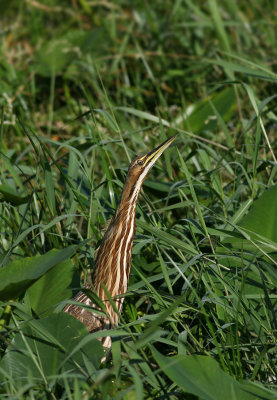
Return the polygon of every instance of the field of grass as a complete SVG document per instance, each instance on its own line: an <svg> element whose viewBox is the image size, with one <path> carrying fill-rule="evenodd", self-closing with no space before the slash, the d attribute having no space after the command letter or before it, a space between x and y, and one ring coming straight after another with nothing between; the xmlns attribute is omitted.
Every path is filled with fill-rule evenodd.
<svg viewBox="0 0 277 400"><path fill-rule="evenodd" d="M248 400L277 398L277 359L276 336L277 195L276 30L277 12L273 1L257 0L234 2L180 0L148 2L138 1L36 0L0 1L0 120L0 399L153 399ZM106 224L115 211L129 163L133 157L150 151L175 133L177 138L151 171L139 199L130 282L119 326L108 333L113 337L110 358L101 363L103 349L97 338L108 332L89 334L81 323L61 310L86 279Z"/></svg>

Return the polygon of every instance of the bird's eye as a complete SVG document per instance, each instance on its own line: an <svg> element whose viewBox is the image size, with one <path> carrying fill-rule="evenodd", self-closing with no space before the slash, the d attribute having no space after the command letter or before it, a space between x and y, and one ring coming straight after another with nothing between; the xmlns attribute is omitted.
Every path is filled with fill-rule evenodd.
<svg viewBox="0 0 277 400"><path fill-rule="evenodd" d="M143 160L138 160L137 163L139 165L143 165Z"/></svg>

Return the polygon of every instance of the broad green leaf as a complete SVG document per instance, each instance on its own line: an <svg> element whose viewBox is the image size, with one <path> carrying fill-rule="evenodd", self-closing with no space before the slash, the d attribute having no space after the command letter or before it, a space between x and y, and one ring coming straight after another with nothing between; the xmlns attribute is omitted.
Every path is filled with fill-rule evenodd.
<svg viewBox="0 0 277 400"><path fill-rule="evenodd" d="M89 363L95 371L99 367L103 353L102 346L98 340L91 338L85 326L78 320L69 314L65 313L60 313L38 320L32 321L32 324L24 328L21 333L16 334L12 342L8 347L0 364L0 368L8 372L10 379L15 379L23 384L29 382L32 378L39 382L43 383L46 377L48 381L59 380L59 375L65 372L73 372L82 374L86 372Z"/></svg>
<svg viewBox="0 0 277 400"><path fill-rule="evenodd" d="M256 200L252 204L250 211L239 221L238 228L242 228L242 229L250 239L268 251L276 251L277 241L277 184L266 191ZM253 248L253 245L245 239L239 239L232 237L234 238L225 238L224 243L232 243L232 245L247 248Z"/></svg>
<svg viewBox="0 0 277 400"><path fill-rule="evenodd" d="M212 103L218 114L220 114L223 120L228 120L236 106L236 101L235 92L233 88L227 88L213 95L201 102L197 103L192 113L188 116L183 116L183 123L185 128L197 134L204 130L210 130L212 131L216 129L218 124L214 110L210 103Z"/></svg>
<svg viewBox="0 0 277 400"><path fill-rule="evenodd" d="M223 121L228 120L236 106L236 102L235 93L233 88L228 88L221 91L210 96L204 100L195 104L175 119L175 125L183 124L184 128L198 135L202 130L209 130L211 131L217 129L218 125L222 128ZM217 121L217 116L220 115L220 121Z"/></svg>
<svg viewBox="0 0 277 400"><path fill-rule="evenodd" d="M205 356L192 356L180 355L172 357L166 357L162 355L153 348L152 349L153 354L163 371L173 382L187 393L193 394L204 400L221 400L226 398L234 400L256 400L259 398L265 400L272 400L274 393L253 383L244 381L243 383L238 382L232 377L222 371L217 362L213 358Z"/></svg>
<svg viewBox="0 0 277 400"><path fill-rule="evenodd" d="M0 187L0 202L4 202L5 201L10 203L14 206L20 205L25 203L28 201L29 197L28 195L23 195L19 193L7 184L1 184Z"/></svg>
<svg viewBox="0 0 277 400"><path fill-rule="evenodd" d="M277 184L263 193L253 204L248 214L239 222L239 226L257 234L265 237L272 241L277 242Z"/></svg>
<svg viewBox="0 0 277 400"><path fill-rule="evenodd" d="M35 282L27 291L29 298L31 307L38 316L42 314L45 316L51 312L58 303L71 297L72 297L72 291L69 287L78 287L79 285L76 278L76 270L72 261L71 260L67 260L56 265ZM72 284L72 280L76 280L76 284Z"/></svg>
<svg viewBox="0 0 277 400"><path fill-rule="evenodd" d="M8 265L4 266L0 271L0 301L9 300L17 298L32 284L45 273L57 264L66 260L73 256L78 246L70 246L61 250L52 250L41 256L26 257L21 260L17 260Z"/></svg>

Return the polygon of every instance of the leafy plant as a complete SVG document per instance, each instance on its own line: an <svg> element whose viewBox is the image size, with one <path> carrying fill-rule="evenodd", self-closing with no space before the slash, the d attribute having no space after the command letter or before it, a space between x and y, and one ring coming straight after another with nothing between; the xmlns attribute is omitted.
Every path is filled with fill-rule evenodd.
<svg viewBox="0 0 277 400"><path fill-rule="evenodd" d="M276 69L276 29L272 4L267 1L246 3L208 1L138 2L53 2L1 2L0 101L0 301L0 398L27 399L153 399L276 398L276 246L277 241L276 162ZM94 268L94 254L102 237L102 230L115 211L129 163L135 155L146 153L177 132L176 144L166 151L146 180L139 201L130 281L119 326L90 334L79 321L61 311ZM105 355L98 339L109 334L112 338L112 349Z"/></svg>

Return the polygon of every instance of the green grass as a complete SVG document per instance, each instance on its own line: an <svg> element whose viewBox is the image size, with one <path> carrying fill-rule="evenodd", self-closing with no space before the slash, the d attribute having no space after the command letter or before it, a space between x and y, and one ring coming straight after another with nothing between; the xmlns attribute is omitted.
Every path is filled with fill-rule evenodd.
<svg viewBox="0 0 277 400"><path fill-rule="evenodd" d="M234 2L200 1L115 2L59 1L52 0L47 2L1 2L0 101L1 114L0 147L0 358L0 397L12 399L223 399L272 399L277 397L276 342L277 188L276 137L276 12L269 1ZM60 311L93 267L93 254L101 240L103 229L116 207L130 160L136 155L146 153L177 132L177 138L151 171L139 199L130 282L119 326L111 331L113 342L110 359L101 364L103 353L97 337L108 333L89 334L79 321Z"/></svg>

